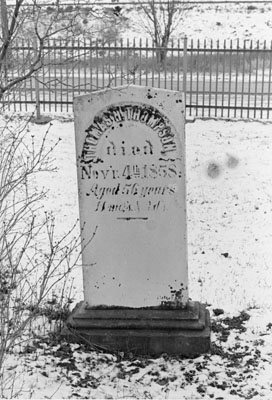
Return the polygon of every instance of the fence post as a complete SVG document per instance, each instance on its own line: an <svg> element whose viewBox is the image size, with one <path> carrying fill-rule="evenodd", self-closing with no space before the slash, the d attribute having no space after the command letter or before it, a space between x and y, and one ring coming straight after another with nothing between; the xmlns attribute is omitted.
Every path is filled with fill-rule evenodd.
<svg viewBox="0 0 272 400"><path fill-rule="evenodd" d="M37 120L41 119L40 100L40 91L38 75L39 77L39 70L36 70L34 74L35 86L35 96L36 112L36 116ZM38 52L37 44L36 39L34 39L33 44L33 45L35 56L37 56Z"/></svg>
<svg viewBox="0 0 272 400"><path fill-rule="evenodd" d="M187 38L185 35L184 39L183 54L183 89L184 95L185 117L186 115L186 106L187 88L187 68L188 64L187 45Z"/></svg>

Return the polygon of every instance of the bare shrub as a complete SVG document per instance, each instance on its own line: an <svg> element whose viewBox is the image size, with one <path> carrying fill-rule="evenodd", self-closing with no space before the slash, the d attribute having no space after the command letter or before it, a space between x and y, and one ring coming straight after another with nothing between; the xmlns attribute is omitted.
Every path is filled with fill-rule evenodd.
<svg viewBox="0 0 272 400"><path fill-rule="evenodd" d="M17 125L14 119L8 118L0 129L0 300L0 397L4 397L5 390L12 389L13 382L8 379L4 369L4 362L7 355L17 346L23 346L29 344L31 340L31 334L35 329L35 323L42 315L50 320L63 320L69 310L69 304L71 300L67 285L69 274L76 265L80 254L80 236L75 234L75 225L60 238L56 237L54 216L45 212L43 208L42 201L46 194L45 189L37 193L32 178L36 175L41 178L43 172L54 171L52 160L52 153L57 143L47 150L46 138L50 128L50 124L43 138L42 143L38 146L30 136L27 128L29 121L23 120Z"/></svg>

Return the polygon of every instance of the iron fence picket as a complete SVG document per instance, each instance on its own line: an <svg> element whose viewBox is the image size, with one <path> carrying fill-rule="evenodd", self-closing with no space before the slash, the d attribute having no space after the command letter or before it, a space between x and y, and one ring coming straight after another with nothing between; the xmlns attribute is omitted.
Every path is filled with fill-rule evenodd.
<svg viewBox="0 0 272 400"><path fill-rule="evenodd" d="M203 49L203 78L202 95L202 105L204 105L205 94L206 88L206 39L204 40ZM201 109L202 113L201 112L202 118L204 115L204 108Z"/></svg>
<svg viewBox="0 0 272 400"><path fill-rule="evenodd" d="M53 50L54 60L53 69L54 77L55 87L55 91L53 86L54 97L55 107L55 111L56 113L58 109L57 104L57 97L56 82L58 81L57 72L57 50L56 41L55 41L51 44L53 44ZM68 52L68 45L66 42L67 50Z"/></svg>
<svg viewBox="0 0 272 400"><path fill-rule="evenodd" d="M229 59L229 85L228 90L229 88L228 95L228 109L227 107L228 112L227 116L229 119L230 115L230 107L231 101L232 85L231 86L232 80L232 53L232 45L233 43L231 39L230 42Z"/></svg>
<svg viewBox="0 0 272 400"><path fill-rule="evenodd" d="M192 105L193 101L193 82L193 50L192 52L193 46L193 40L191 40L191 49L187 48L187 55L189 51L190 53L190 83L189 100L189 104ZM190 108L190 116L192 116L192 108Z"/></svg>
<svg viewBox="0 0 272 400"><path fill-rule="evenodd" d="M249 80L248 91L248 99L247 118L249 118L250 114L249 115L249 110L251 99L251 91L252 73L252 56L251 58L252 52L250 51L249 54L249 72L248 76ZM250 49L251 51L252 49L253 43L251 39L250 44Z"/></svg>
<svg viewBox="0 0 272 400"><path fill-rule="evenodd" d="M255 70L255 78L254 95L254 108L255 106L254 114L254 118L256 118L256 112L257 102L258 84L258 78L259 60L259 53L257 53L256 63ZM259 41L257 41L257 49L259 49Z"/></svg>
<svg viewBox="0 0 272 400"><path fill-rule="evenodd" d="M210 45L210 49L207 50L210 50L209 69L210 67L209 80L209 104L208 102L209 108L209 118L211 115L211 102L212 82L212 66L213 48L213 40L211 40Z"/></svg>
<svg viewBox="0 0 272 400"><path fill-rule="evenodd" d="M261 94L262 92L261 101L261 108L263 107L264 95L263 97L264 90L265 74L265 55L263 52L262 72L262 79ZM261 110L260 118L262 119L263 117L263 111ZM264 42L264 49L266 49L266 39Z"/></svg>
<svg viewBox="0 0 272 400"><path fill-rule="evenodd" d="M165 55L164 56L164 89L168 89L167 84L167 59ZM160 70L160 64L159 62L161 55L158 55L157 51L156 54L156 61L155 65L157 66L158 70ZM167 50L163 49L162 52L164 52ZM159 85L158 83L158 87L162 87Z"/></svg>
<svg viewBox="0 0 272 400"><path fill-rule="evenodd" d="M215 90L216 94L215 99L215 117L217 117L217 113L218 107L217 109L218 101L218 85L219 63L219 54L221 54L217 51L216 54L216 67L215 78L216 86ZM217 39L216 45L218 51L219 47L219 42Z"/></svg>
<svg viewBox="0 0 272 400"><path fill-rule="evenodd" d="M245 77L245 72L246 54L246 42L244 39L244 43L243 46L244 52L242 54L243 58L242 65L242 93L244 93ZM241 103L240 118L244 117L243 116L244 101L244 97L242 94L241 99Z"/></svg>
<svg viewBox="0 0 272 400"><path fill-rule="evenodd" d="M183 49L183 61L182 65L183 69L183 75L182 89L184 94L185 108L186 110L187 98L187 85L188 73L187 75L188 69L188 59L187 48L188 40L187 42L187 37L184 38ZM179 51L180 49L180 42L179 44Z"/></svg>
<svg viewBox="0 0 272 400"><path fill-rule="evenodd" d="M240 58L240 54L238 50L239 50L239 40L237 40L236 45L236 56L237 58L235 68L235 94L234 105L235 107L234 111L234 115L235 119L237 115L237 104L238 100L237 96L238 88L238 76L239 72Z"/></svg>
<svg viewBox="0 0 272 400"><path fill-rule="evenodd" d="M198 116L198 112L199 96L199 74L200 74L199 70L200 46L200 42L198 39L197 44L196 61L196 116Z"/></svg>
<svg viewBox="0 0 272 400"><path fill-rule="evenodd" d="M174 42L172 38L171 47L171 64L173 67L174 63ZM174 69L172 66L171 71L171 90L173 90L174 73Z"/></svg>
<svg viewBox="0 0 272 400"><path fill-rule="evenodd" d="M221 117L223 117L224 109L225 95L225 75L226 61L226 57L223 57L222 74L222 102ZM225 39L223 43L224 51L225 52L226 50L226 41Z"/></svg>
<svg viewBox="0 0 272 400"><path fill-rule="evenodd" d="M180 66L181 64L180 51L178 51L177 54L177 90L180 91L180 72L181 66ZM178 49L180 49L180 39L178 39L177 45ZM184 88L184 80L182 83L182 84Z"/></svg>
<svg viewBox="0 0 272 400"><path fill-rule="evenodd" d="M272 69L272 39L270 42L270 53L269 66L269 70L268 87L268 95L267 102L268 108L267 115L267 119L269 119L270 113L269 111L270 109L271 87Z"/></svg>
<svg viewBox="0 0 272 400"><path fill-rule="evenodd" d="M149 81L148 77L148 73L149 67L148 68L149 53L148 49L149 43L148 39L146 39L145 44L142 49L144 56L145 63L144 78L145 76L144 83L145 81L144 85L147 86L148 86Z"/></svg>
<svg viewBox="0 0 272 400"><path fill-rule="evenodd" d="M92 91L96 89L95 88L99 89L99 53L98 40L97 38L94 46L95 54L95 59L94 63L95 69L96 82L94 88L92 84Z"/></svg>

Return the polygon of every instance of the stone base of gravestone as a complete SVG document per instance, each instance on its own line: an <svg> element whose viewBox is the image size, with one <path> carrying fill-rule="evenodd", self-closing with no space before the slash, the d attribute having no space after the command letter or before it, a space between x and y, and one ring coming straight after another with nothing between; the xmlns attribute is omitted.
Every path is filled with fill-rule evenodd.
<svg viewBox="0 0 272 400"><path fill-rule="evenodd" d="M107 351L111 351L130 352L134 354L158 356L164 353L172 355L195 355L207 352L210 346L210 320L209 313L203 304L196 302L189 302L186 308L180 309L173 309L157 307L141 308L130 308L120 307L116 308L90 307L84 302L80 302L75 308L67 320L67 327L63 333L68 340L73 341L86 343Z"/></svg>

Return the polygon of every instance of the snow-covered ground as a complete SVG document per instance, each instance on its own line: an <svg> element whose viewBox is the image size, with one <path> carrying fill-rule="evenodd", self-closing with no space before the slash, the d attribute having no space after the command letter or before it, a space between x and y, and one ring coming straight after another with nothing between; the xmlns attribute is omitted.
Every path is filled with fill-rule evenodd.
<svg viewBox="0 0 272 400"><path fill-rule="evenodd" d="M130 354L102 354L88 350L81 346L56 343L51 340L38 338L21 354L15 353L8 356L6 372L12 375L16 373L15 388L20 389L19 398L46 398L61 399L65 398L124 399L130 398L175 399L269 399L271 395L272 357L272 277L271 270L272 248L272 185L272 161L271 157L272 137L272 124L249 121L197 120L186 124L187 181L190 297L208 304L212 319L212 345L210 353L192 359L186 359L164 355L157 359L135 358ZM44 206L55 213L59 233L66 232L78 217L76 173L73 120L54 117L50 131L48 146L61 137L61 142L54 151L59 172L46 174L36 184L50 189ZM73 295L77 301L82 299L82 280L78 270L74 277L74 288ZM38 141L46 130L46 126L31 124L29 133Z"/></svg>
<svg viewBox="0 0 272 400"><path fill-rule="evenodd" d="M206 3L201 1L197 4L181 3L181 18L177 18L177 14L174 15L173 22L170 29L174 28L172 36L173 39L188 37L188 39L201 40L205 39L214 41L233 40L239 39L240 41L247 40L259 41L261 42L266 41L270 49L272 26L272 7L271 3L266 2L243 3L239 2L235 3ZM147 23L147 19L142 11L138 1L131 2L131 4L113 1L112 4L100 5L98 0L92 10L88 7L81 6L81 8L73 7L77 10L76 15L77 25L74 34L74 39L86 37L94 39L97 37L107 40L113 40L121 37L125 39L129 38L131 39L140 37L144 40L151 37L143 27ZM46 9L54 6L53 2L50 7L50 2L46 1L46 5L41 8L45 13L43 18L48 18ZM57 2L54 4L60 4L62 10L68 14L72 10L65 11L68 2L64 2ZM114 16L112 11L117 6L121 8ZM57 37L61 39L65 33L59 32ZM26 29L25 38L30 33ZM44 1L39 0L38 3L44 3ZM28 4L32 4L29 0ZM63 7L60 3L64 3Z"/></svg>
<svg viewBox="0 0 272 400"><path fill-rule="evenodd" d="M184 10L182 13L182 17L175 27L172 37L175 39L187 37L188 39L213 40L215 43L218 39L221 43L225 40L235 40L239 39L241 44L244 40L251 40L255 43L258 41L262 42L266 41L269 49L272 35L272 5L263 3L245 4L240 3L220 4L200 4L184 4ZM121 15L127 17L129 21L128 28L122 31L122 38L150 38L143 29L143 16L139 9L140 8L124 6Z"/></svg>
<svg viewBox="0 0 272 400"><path fill-rule="evenodd" d="M185 35L189 40L194 39L220 41L221 44L224 40L240 40L240 45L245 40L252 40L253 43L266 41L268 48L270 48L272 25L272 7L271 3L263 3L259 2L251 3L212 3L207 4L200 1L198 4L189 4L185 2L180 6L181 14L175 13L171 27L172 32L171 38L176 39L183 39ZM104 39L106 42L121 38L125 39L142 38L144 44L146 39L152 39L147 31L148 19L143 12L141 7L137 1L132 4L125 4L114 2L110 5L99 5L99 1L92 10L82 7L81 11L77 17L77 29L75 33L75 39L79 38ZM119 7L117 14L113 13L115 6ZM63 33L59 33L59 38L63 37ZM162 16L157 18L162 21ZM162 27L165 23L161 22Z"/></svg>

